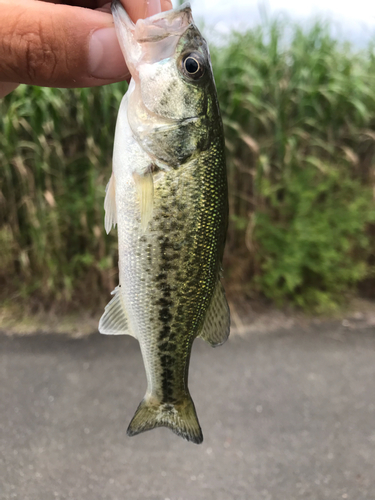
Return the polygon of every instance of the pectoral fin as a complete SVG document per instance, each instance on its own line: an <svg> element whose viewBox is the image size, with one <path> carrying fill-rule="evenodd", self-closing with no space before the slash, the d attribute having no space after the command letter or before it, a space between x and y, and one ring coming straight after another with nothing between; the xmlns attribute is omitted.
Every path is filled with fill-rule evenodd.
<svg viewBox="0 0 375 500"><path fill-rule="evenodd" d="M211 301L210 305L207 311L202 330L199 336L209 343L214 347L221 345L226 341L229 335L230 327L230 313L224 290L219 278L218 278Z"/></svg>
<svg viewBox="0 0 375 500"><path fill-rule="evenodd" d="M135 183L140 205L141 219L141 226L144 232L146 230L148 223L151 218L153 209L154 188L152 172L149 170L140 176L138 173L133 173L133 176Z"/></svg>
<svg viewBox="0 0 375 500"><path fill-rule="evenodd" d="M104 203L105 213L105 229L108 235L113 226L115 228L117 221L117 215L115 193L115 178L113 172L107 185L106 190L106 194Z"/></svg>
<svg viewBox="0 0 375 500"><path fill-rule="evenodd" d="M114 290L114 298L109 302L105 308L105 311L100 320L98 329L100 333L110 335L116 335L127 334L134 337L134 334L129 329L127 316L120 286Z"/></svg>

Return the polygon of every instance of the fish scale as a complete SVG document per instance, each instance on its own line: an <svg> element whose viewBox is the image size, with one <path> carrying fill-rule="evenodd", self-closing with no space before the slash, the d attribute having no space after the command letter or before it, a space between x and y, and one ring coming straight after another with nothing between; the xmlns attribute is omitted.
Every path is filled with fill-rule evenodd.
<svg viewBox="0 0 375 500"><path fill-rule="evenodd" d="M225 179L225 175L219 176L204 156L187 166L171 173L155 185L154 206L154 216L147 234L142 233L138 220L138 231L134 230L129 233L133 236L128 243L132 249L131 254L140 257L136 264L143 268L139 271L144 278L145 292L150 302L148 306L147 331L142 337L143 350L146 363L152 373L159 374L161 380L166 369L174 374L168 377L169 385L173 385L173 399L179 400L188 392L186 376L192 342L198 333L198 328L211 295L219 272L215 246L219 240L223 241L221 218L226 215L225 197L219 194L225 192L217 179ZM178 202L175 210L165 203L171 194L171 183L175 186L174 195ZM142 315L145 299L142 294L137 303L138 315ZM170 395L159 391L158 396L161 402L169 402ZM164 354L174 358L173 363L162 363ZM201 178L205 179L206 190L198 190L197 185L202 183ZM179 252L174 251L171 241L180 243ZM187 210L181 210L181 204L192 207L190 217ZM185 176L190 178L189 184L182 183L182 188L178 188ZM176 231L171 230L170 225L176 222ZM173 343L183 348L171 349ZM210 177L211 170L212 183L206 180ZM195 179L195 183L191 183L191 177ZM130 294L133 295L131 287L129 287ZM197 220L198 213L202 220ZM133 265L130 258L128 265ZM157 388L163 384L156 383ZM133 268L132 273L138 272ZM157 349L157 356L153 355Z"/></svg>
<svg viewBox="0 0 375 500"><path fill-rule="evenodd" d="M214 346L222 344L229 335L229 310L220 278L227 225L228 203L223 131L207 46L192 21L190 8L187 4L178 9L154 16L134 26L119 3L115 1L112 6L118 37L133 78L120 107L116 129L112 175L105 200L107 232L117 221L119 245L119 286L100 321L99 330L106 334L131 334L139 341L147 377L147 391L128 428L128 434L133 435L163 425L184 438L197 443L202 442L203 437L188 387L189 360L194 339L199 336ZM189 66L203 68L202 77L191 77L181 66L184 57L196 58ZM172 47L165 45L157 50L149 47L174 36ZM165 90L153 87L157 79L162 88L165 80ZM170 55L160 60L159 50L165 56L168 48ZM152 37L156 27L156 42ZM137 29L141 34L137 41Z"/></svg>

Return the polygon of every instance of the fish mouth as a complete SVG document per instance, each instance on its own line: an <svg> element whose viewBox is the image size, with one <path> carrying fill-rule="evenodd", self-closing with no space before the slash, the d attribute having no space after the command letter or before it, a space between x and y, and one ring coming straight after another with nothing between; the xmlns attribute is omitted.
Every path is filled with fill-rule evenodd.
<svg viewBox="0 0 375 500"><path fill-rule="evenodd" d="M153 63L172 56L175 51L178 41L183 33L186 31L193 22L190 3L186 2L178 8L156 14L145 19L139 19L135 24L130 18L120 1L121 0L113 0L111 8L118 40L128 67L133 77L137 76L137 66L142 62Z"/></svg>

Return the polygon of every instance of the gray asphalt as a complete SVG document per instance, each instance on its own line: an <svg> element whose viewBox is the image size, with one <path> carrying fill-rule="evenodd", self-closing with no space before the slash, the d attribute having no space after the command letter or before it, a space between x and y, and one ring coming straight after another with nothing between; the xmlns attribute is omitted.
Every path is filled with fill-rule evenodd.
<svg viewBox="0 0 375 500"><path fill-rule="evenodd" d="M212 500L216 500L375 499L375 329L348 329L333 323L329 325L232 338L223 346L214 350L200 340L195 342L191 365L190 386L205 437L201 446L185 442L166 429L157 429L132 438L127 437L126 428L145 391L145 376L137 342L129 337L107 337L96 335L79 340L54 335L17 338L0 336L0 499L39 500Z"/></svg>

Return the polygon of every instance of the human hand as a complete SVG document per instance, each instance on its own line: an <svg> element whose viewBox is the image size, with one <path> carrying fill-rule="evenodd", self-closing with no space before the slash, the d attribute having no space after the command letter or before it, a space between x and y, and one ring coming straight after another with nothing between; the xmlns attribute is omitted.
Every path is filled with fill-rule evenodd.
<svg viewBox="0 0 375 500"><path fill-rule="evenodd" d="M9 93L21 83L43 86L64 88L97 86L124 80L130 76L118 43L108 0L0 0L0 98ZM170 0L122 0L123 5L133 21L173 8Z"/></svg>

